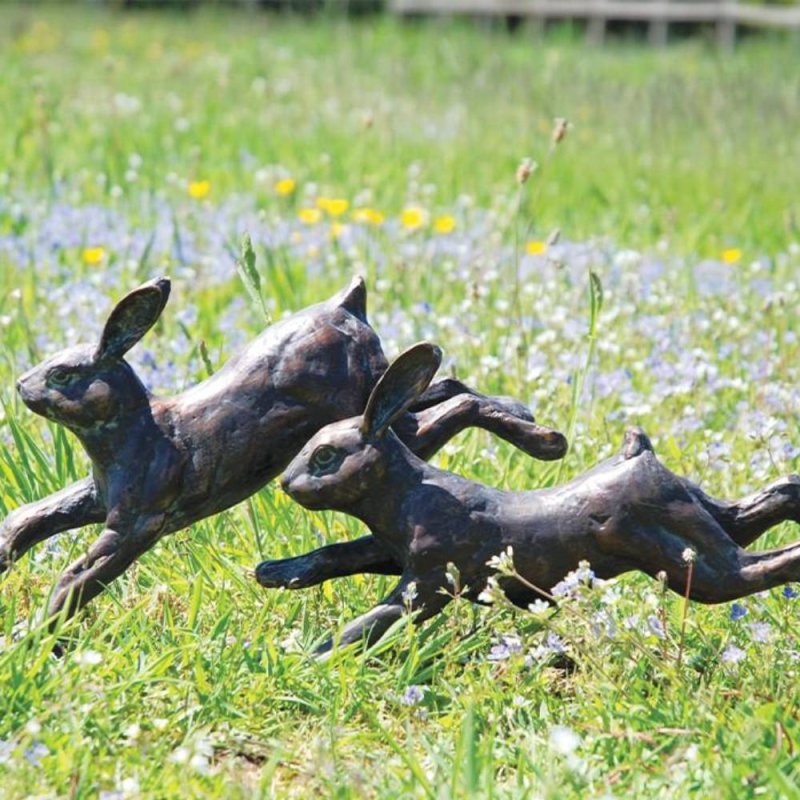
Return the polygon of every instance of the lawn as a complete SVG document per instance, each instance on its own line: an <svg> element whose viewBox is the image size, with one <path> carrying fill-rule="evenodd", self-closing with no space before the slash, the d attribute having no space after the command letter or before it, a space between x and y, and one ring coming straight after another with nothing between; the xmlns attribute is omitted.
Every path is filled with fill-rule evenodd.
<svg viewBox="0 0 800 800"><path fill-rule="evenodd" d="M800 468L800 50L788 39L748 38L734 54L721 54L699 39L654 52L632 42L592 51L558 30L545 41L449 23L403 25L390 21L295 20L240 13L154 14L0 5L0 393L0 514L86 475L87 459L71 437L27 411L13 389L21 372L67 345L96 339L113 302L145 279L168 273L174 289L161 321L129 358L156 394L171 394L202 379L262 329L263 313L236 271L243 234L253 239L265 307L273 319L327 297L359 272L368 279L370 319L390 356L423 338L445 349L444 369L486 392L511 394L530 404L540 421L569 433L571 448L563 463L538 463L481 432L464 433L435 458L436 463L489 484L522 490L561 483L618 450L627 425L643 426L664 463L716 496L736 498ZM55 577L98 533L66 533L40 545L0 578L0 795L10 798L357 797L800 797L800 599L792 586L722 607L688 606L645 576L631 575L582 592L550 615L456 602L433 624L403 625L372 651L344 650L323 664L307 657L313 643L376 603L393 584L378 576L344 579L301 592L262 590L251 576L256 563L361 535L360 523L339 514L305 512L272 483L244 504L161 541L63 631L74 643L58 660L43 615ZM798 524L778 524L758 547L777 547L799 537ZM536 162L526 183L515 177L524 158Z"/></svg>

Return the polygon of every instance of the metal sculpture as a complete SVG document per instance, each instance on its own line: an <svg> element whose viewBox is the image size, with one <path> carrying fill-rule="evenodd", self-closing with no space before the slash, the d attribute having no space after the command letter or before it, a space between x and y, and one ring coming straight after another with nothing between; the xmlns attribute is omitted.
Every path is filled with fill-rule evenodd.
<svg viewBox="0 0 800 800"><path fill-rule="evenodd" d="M53 356L21 377L16 385L23 401L32 411L68 428L80 441L91 460L92 474L60 492L12 511L0 527L0 573L34 545L62 531L103 522L103 533L59 578L48 612L69 616L93 598L163 536L240 502L274 478L317 430L331 422L357 414L388 365L378 337L366 320L366 289L360 277L332 299L299 312L271 326L210 378L177 396L162 399L151 396L123 357L155 323L166 305L171 283L163 277L140 286L122 299L108 316L99 344L74 347ZM536 424L526 408L514 400L481 396L456 380L443 380L419 395L406 414L396 416L396 434L423 459L468 425L485 428L538 458L559 458L567 450L563 435ZM338 575L344 567L332 561L322 578Z"/></svg>
<svg viewBox="0 0 800 800"><path fill-rule="evenodd" d="M687 587L687 556L694 559L690 595L704 604L723 602L800 579L800 542L769 552L748 552L743 549L776 523L786 520L800 521L800 475L786 476L747 498L734 502L715 500L690 481L672 473L658 461L647 437L638 429L627 430L621 452L560 488L522 492L500 491L435 468L418 458L391 432L391 426L423 396L440 363L441 351L424 342L401 354L375 386L362 415L332 424L317 432L288 467L281 482L290 496L309 509L337 509L361 519L374 535L345 544L335 544L300 557L262 563L256 573L262 585L298 588L315 584L331 575L330 564L339 564L339 575L370 571L401 575L399 583L380 604L345 627L338 640L341 645L376 640L408 610L417 612L419 621L437 614L450 600L446 571L449 561L458 569L466 597L477 601L494 569L486 562L512 546L514 569L529 585L510 575L496 575L499 585L514 604L524 607L543 596L530 586L548 590L585 560L600 579L635 569L654 576L663 571L670 588L683 594ZM317 652L324 655L335 643L329 639ZM350 558L350 570L341 569Z"/></svg>

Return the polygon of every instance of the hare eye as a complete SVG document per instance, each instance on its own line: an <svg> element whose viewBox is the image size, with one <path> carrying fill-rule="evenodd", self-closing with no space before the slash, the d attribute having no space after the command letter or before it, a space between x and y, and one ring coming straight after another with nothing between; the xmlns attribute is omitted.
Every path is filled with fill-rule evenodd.
<svg viewBox="0 0 800 800"><path fill-rule="evenodd" d="M47 375L47 382L56 387L63 387L71 383L74 378L74 374L63 368L55 368Z"/></svg>
<svg viewBox="0 0 800 800"><path fill-rule="evenodd" d="M329 445L322 445L314 451L310 461L310 465L313 471L317 473L324 472L334 467L340 459L341 451Z"/></svg>

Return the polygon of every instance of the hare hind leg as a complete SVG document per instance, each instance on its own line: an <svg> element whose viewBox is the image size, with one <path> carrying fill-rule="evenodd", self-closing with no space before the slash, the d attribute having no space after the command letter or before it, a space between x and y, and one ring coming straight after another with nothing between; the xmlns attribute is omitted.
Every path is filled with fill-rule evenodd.
<svg viewBox="0 0 800 800"><path fill-rule="evenodd" d="M469 427L480 427L504 439L531 456L543 460L551 460L563 457L567 449L566 438L559 432L535 423L530 413L514 401L467 393L462 393L431 406L405 415L393 427L406 445L422 458L428 459L455 435Z"/></svg>
<svg viewBox="0 0 800 800"><path fill-rule="evenodd" d="M669 587L680 595L686 591L688 582L691 599L708 604L723 603L788 583L800 580L800 542L776 550L757 552L746 551L732 540L715 519L701 509L694 511L687 508L680 514L675 513L661 525L636 525L627 531L629 546L624 554L629 568L633 567L653 576L662 571L666 573Z"/></svg>
<svg viewBox="0 0 800 800"><path fill-rule="evenodd" d="M730 537L741 547L746 547L775 525L785 521L800 523L800 475L790 475L779 479L751 495L736 501L727 501L711 498L693 484L689 486L689 491L719 523Z"/></svg>
<svg viewBox="0 0 800 800"><path fill-rule="evenodd" d="M368 646L378 641L394 623L407 613L416 613L416 622L421 622L437 614L450 601L450 597L439 592L441 581L419 579L414 576L404 575L401 580L388 596L378 605L346 625L339 636L330 638L315 650L314 655L321 659L327 658L335 647L342 647L363 641Z"/></svg>
<svg viewBox="0 0 800 800"><path fill-rule="evenodd" d="M158 537L135 536L124 536L113 530L107 528L90 547L86 554L75 561L61 574L53 593L48 610L48 616L52 618L55 625L58 616L63 614L67 619L85 606L155 543Z"/></svg>

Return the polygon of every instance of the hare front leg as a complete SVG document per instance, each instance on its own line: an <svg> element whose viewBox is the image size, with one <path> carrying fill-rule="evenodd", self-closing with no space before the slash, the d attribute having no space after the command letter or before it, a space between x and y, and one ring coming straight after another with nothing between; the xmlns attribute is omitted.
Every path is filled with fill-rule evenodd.
<svg viewBox="0 0 800 800"><path fill-rule="evenodd" d="M424 459L428 459L455 435L470 426L482 428L509 442L529 455L542 460L551 460L563 457L567 449L566 438L559 432L535 423L529 412L523 417L515 402L472 394L460 394L441 403L403 416L393 424L393 428L404 443L416 454Z"/></svg>
<svg viewBox="0 0 800 800"><path fill-rule="evenodd" d="M160 538L163 515L154 515L143 524L137 525L135 531L124 534L108 527L90 547L86 554L75 561L62 573L53 593L48 611L51 618L64 612L65 618L71 617L104 590L106 586L119 576Z"/></svg>
<svg viewBox="0 0 800 800"><path fill-rule="evenodd" d="M256 569L256 578L259 584L266 588L277 588L298 589L310 587L331 579L362 573L401 575L401 568L384 547L374 536L368 535L352 541L327 545L300 556L284 559L263 561Z"/></svg>
<svg viewBox="0 0 800 800"><path fill-rule="evenodd" d="M730 537L742 547L746 547L758 538L770 528L783 521L792 521L800 523L800 475L791 475L781 478L755 493L737 501L717 500L708 496L698 487L691 485L689 490L719 523Z"/></svg>
<svg viewBox="0 0 800 800"><path fill-rule="evenodd" d="M433 578L423 579L414 576L404 575L400 582L380 604L346 625L339 636L330 638L314 652L314 656L325 659L335 646L342 647L362 641L368 646L378 641L394 623L406 613L416 613L416 622L421 622L430 618L443 609L451 599L449 595L438 592L444 581Z"/></svg>
<svg viewBox="0 0 800 800"><path fill-rule="evenodd" d="M11 512L0 527L0 573L4 572L12 562L20 557L34 545L68 529L81 527L103 521L106 516L106 510L97 493L95 482L90 476L40 500L27 504Z"/></svg>

